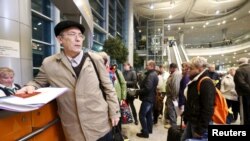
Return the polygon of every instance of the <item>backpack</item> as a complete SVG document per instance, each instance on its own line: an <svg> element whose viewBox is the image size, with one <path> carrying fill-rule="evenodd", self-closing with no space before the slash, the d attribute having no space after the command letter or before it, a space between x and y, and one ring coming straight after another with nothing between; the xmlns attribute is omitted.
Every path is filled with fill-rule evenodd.
<svg viewBox="0 0 250 141"><path fill-rule="evenodd" d="M226 122L228 114L228 108L225 97L223 95L219 89L215 87L216 91L215 96L214 108L214 112L212 117L212 121L217 124L226 124ZM200 94L200 88L201 82L205 79L211 79L208 77L204 77L198 82L197 91L198 89L198 94Z"/></svg>

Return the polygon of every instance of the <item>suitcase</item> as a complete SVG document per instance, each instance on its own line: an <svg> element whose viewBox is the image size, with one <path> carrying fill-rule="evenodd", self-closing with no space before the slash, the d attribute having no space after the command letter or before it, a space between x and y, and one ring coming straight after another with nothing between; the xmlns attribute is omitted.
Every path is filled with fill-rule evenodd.
<svg viewBox="0 0 250 141"><path fill-rule="evenodd" d="M183 135L184 129L182 128L182 124L183 118L181 115L181 121L180 126L175 125L177 126L171 126L168 130L167 141L180 141L181 139L182 133Z"/></svg>

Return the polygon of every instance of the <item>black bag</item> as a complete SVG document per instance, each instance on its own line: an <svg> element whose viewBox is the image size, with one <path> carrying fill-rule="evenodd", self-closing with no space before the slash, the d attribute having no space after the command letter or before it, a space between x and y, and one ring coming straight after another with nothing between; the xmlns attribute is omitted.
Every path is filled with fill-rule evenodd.
<svg viewBox="0 0 250 141"><path fill-rule="evenodd" d="M111 141L124 141L123 137L119 128L117 127L119 126L115 126L112 128L113 140Z"/></svg>
<svg viewBox="0 0 250 141"><path fill-rule="evenodd" d="M182 133L183 135L184 129L182 127L183 116L181 116L181 121L180 126L175 125L177 126L171 126L168 130L168 132L167 141L180 141L181 139Z"/></svg>
<svg viewBox="0 0 250 141"><path fill-rule="evenodd" d="M182 134L184 130L179 126L171 126L168 130L168 132L167 141L180 141L181 139Z"/></svg>
<svg viewBox="0 0 250 141"><path fill-rule="evenodd" d="M132 88L127 88L127 95L131 97L136 97L136 89Z"/></svg>

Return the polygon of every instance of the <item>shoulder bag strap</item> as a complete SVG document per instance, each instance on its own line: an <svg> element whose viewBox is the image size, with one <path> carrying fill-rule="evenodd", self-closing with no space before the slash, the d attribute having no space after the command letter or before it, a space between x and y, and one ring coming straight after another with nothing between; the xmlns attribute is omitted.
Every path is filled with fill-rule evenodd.
<svg viewBox="0 0 250 141"><path fill-rule="evenodd" d="M89 57L93 65L99 81L99 86L102 92L104 98L106 101L106 97L104 93L104 89L102 85L101 86L101 82L99 74L97 70L97 68L95 64L95 63L92 58L89 54L90 53L86 52L86 56Z"/></svg>

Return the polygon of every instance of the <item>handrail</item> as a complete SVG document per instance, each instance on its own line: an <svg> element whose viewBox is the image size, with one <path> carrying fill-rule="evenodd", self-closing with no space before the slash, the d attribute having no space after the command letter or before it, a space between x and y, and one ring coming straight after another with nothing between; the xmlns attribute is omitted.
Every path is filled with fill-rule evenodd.
<svg viewBox="0 0 250 141"><path fill-rule="evenodd" d="M58 118L55 119L44 126L36 130L21 138L16 141L26 141L39 134L43 132L47 129L55 124L61 120Z"/></svg>
<svg viewBox="0 0 250 141"><path fill-rule="evenodd" d="M186 52L183 47L183 45L180 45L181 50L184 55L185 59L185 61L187 61L188 63L189 59Z"/></svg>
<svg viewBox="0 0 250 141"><path fill-rule="evenodd" d="M181 65L182 61L178 50L176 46L177 45L172 45L172 47L174 51L175 57L176 57L177 65L180 72L181 70Z"/></svg>

